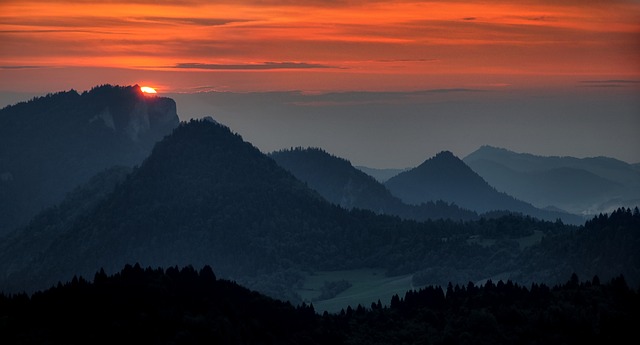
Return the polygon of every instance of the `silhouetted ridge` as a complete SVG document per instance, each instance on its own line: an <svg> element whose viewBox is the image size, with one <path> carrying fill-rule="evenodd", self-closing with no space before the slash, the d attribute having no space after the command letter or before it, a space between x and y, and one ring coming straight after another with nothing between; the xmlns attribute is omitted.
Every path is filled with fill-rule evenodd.
<svg viewBox="0 0 640 345"><path fill-rule="evenodd" d="M379 214L385 214L396 215L406 219L422 220L433 219L441 219L472 220L478 218L475 213L441 201L428 202L417 205L407 205L391 194L387 188L370 176L356 168L347 160L330 154L319 148L296 148L289 150L283 150L271 153L270 156L280 165L317 192L327 200L348 209L357 208L370 210Z"/></svg>
<svg viewBox="0 0 640 345"><path fill-rule="evenodd" d="M51 94L3 108L0 112L0 234L6 233L18 226L26 224L35 213L62 200L65 194L100 171L115 165L132 166L140 163L149 153L154 144L179 124L175 103L172 99L144 95L138 86L123 87L104 85L79 94L74 90Z"/></svg>
<svg viewBox="0 0 640 345"><path fill-rule="evenodd" d="M247 289L234 282L218 279L209 265L197 270L191 266L162 268L142 268L138 264L125 266L120 272L108 276L103 269L95 274L92 282L80 277L28 297L24 295L9 297L0 294L0 342L7 344L114 344L118 343L157 344L185 343L204 344L303 344L330 343L323 334L315 334L318 318L311 306L306 305L295 307L288 303L272 299Z"/></svg>

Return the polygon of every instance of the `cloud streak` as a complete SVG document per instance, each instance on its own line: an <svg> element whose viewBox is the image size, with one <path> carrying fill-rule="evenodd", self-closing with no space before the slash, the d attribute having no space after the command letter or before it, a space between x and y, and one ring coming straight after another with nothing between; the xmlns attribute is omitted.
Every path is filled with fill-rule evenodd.
<svg viewBox="0 0 640 345"><path fill-rule="evenodd" d="M196 63L179 63L171 67L178 69L214 70L268 70L291 69L338 69L342 67L328 65L302 62L262 62L264 63L246 64L218 64Z"/></svg>
<svg viewBox="0 0 640 345"><path fill-rule="evenodd" d="M580 86L584 87L603 88L615 88L632 87L636 87L640 86L640 80L629 80L614 79L610 80L590 80L580 81Z"/></svg>

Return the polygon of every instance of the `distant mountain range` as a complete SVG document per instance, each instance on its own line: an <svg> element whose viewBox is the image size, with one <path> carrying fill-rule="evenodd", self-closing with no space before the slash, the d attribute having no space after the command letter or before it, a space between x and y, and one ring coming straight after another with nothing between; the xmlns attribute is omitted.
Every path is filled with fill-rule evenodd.
<svg viewBox="0 0 640 345"><path fill-rule="evenodd" d="M38 213L28 224L0 238L0 291L15 292L43 289L77 275L89 277L102 268L108 273L116 272L126 265L136 263L150 267L197 266L211 265L220 277L233 280L267 294L292 301L300 301L294 289L315 272L377 268L391 276L405 275L416 285L477 281L495 277L514 277L530 285L532 276L553 284L575 272L585 277L597 274L606 279L623 272L634 284L640 280L637 255L639 210L619 210L610 217L602 216L579 227L510 213L473 220L432 219L421 221L359 209L360 203L375 208L388 202L403 207L383 186L354 168L350 163L319 150L296 150L282 153L300 162L291 165L310 181L317 179L319 187L315 191L276 162L226 127L208 118L180 124L154 146L150 154L135 167L115 167L99 170L81 186L72 190L61 202ZM388 181L419 191L412 196L447 200L451 195L463 202L485 202L484 209L508 210L519 205L535 210L532 206L497 192L451 153L444 152L428 160L419 167L403 173ZM130 98L129 88L104 88L120 92L108 107L122 107ZM70 95L76 106L84 104L81 95ZM469 197L463 188L480 195Z"/></svg>
<svg viewBox="0 0 640 345"><path fill-rule="evenodd" d="M489 184L462 161L450 152L444 151L429 159L417 167L399 174L389 179L384 185L393 193L405 202L411 204L417 204L435 200L443 200L480 213L505 210L517 212L547 220L561 219L567 223L578 224L585 222L581 217L558 211L537 209L532 205L503 193L499 192Z"/></svg>
<svg viewBox="0 0 640 345"><path fill-rule="evenodd" d="M287 295L307 271L370 267L387 268L396 272L411 272L432 261L451 267L453 261L460 265L468 265L480 259L456 254L465 252L454 248L469 246L462 238L442 245L441 238L471 231L475 229L456 222L422 223L400 221L397 217L377 216L370 212L347 210L329 203L228 128L208 120L183 123L154 147L150 156L132 171L113 169L105 171L71 194L58 206L46 210L34 218L28 226L0 239L0 291L19 291L45 288L74 275L88 276L100 268L112 273L128 263L138 262L146 266L211 265L223 276L242 282L263 292L295 300L295 296ZM424 255L425 248L429 248L429 255ZM479 277L489 274L478 271Z"/></svg>
<svg viewBox="0 0 640 345"><path fill-rule="evenodd" d="M125 169L108 169L72 194L61 204L37 215L28 226L0 240L0 291L19 291L45 288L75 275L89 276L101 268L113 273L126 264L138 262L145 266L212 265L221 276L233 279L272 296L296 300L291 288L310 271L380 267L388 270L390 274L407 274L431 268L420 276L435 282L477 280L515 269L511 266L522 249L518 246L480 246L468 239L486 236L499 241L542 233L568 232L567 226L514 216L470 222L442 221L419 223L362 211L349 211L331 204L229 129L211 121L203 120L182 124L154 147L150 156L131 172ZM497 251L510 260L494 260ZM567 276L565 270L553 277Z"/></svg>
<svg viewBox="0 0 640 345"><path fill-rule="evenodd" d="M469 220L478 219L478 215L474 212L460 208L440 200L430 200L419 205L409 205L404 203L390 192L383 184L351 165L349 161L332 155L318 148L296 149L277 151L270 155L278 164L290 172L329 201L348 209L357 208L370 210L380 214L396 215L406 219L422 220L446 218L457 220Z"/></svg>
<svg viewBox="0 0 640 345"><path fill-rule="evenodd" d="M585 158L563 157L546 157L523 153L517 153L504 149L488 146L484 146L464 158L465 163L497 189L540 207L553 206L573 213L587 215L609 212L620 207L632 207L640 203L640 172L636 166L615 159L604 157Z"/></svg>
<svg viewBox="0 0 640 345"><path fill-rule="evenodd" d="M4 234L16 227L25 224L38 212L61 201L65 194L100 171L115 165L132 166L141 162L149 153L154 144L179 124L175 102L168 98L144 96L138 86L120 87L105 85L80 94L73 90L49 95L0 109L0 234Z"/></svg>

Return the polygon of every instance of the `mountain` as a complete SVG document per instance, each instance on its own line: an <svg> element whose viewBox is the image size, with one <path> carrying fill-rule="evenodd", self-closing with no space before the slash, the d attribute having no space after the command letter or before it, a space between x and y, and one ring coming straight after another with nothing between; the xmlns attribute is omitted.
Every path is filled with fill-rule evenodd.
<svg viewBox="0 0 640 345"><path fill-rule="evenodd" d="M420 223L360 210L349 211L328 202L252 145L220 124L203 120L182 124L155 146L150 155L141 165L125 176L111 178L109 172L71 195L65 202L38 215L30 224L0 239L0 291L18 291L45 288L74 275L89 275L101 268L113 273L124 265L137 262L146 266L211 265L221 276L242 282L262 292L293 300L292 288L310 272L375 267L385 269L390 274L408 274L435 265L449 272L448 279L479 279L505 271L509 261L489 263L496 250L506 251L501 247L477 248L468 238L475 235L491 236L494 240L531 235L534 231L553 232L569 228L553 223L541 223L527 218L505 217L470 223L439 220ZM480 264L479 269L457 273L457 267L469 267ZM521 248L511 246L507 251L516 257Z"/></svg>
<svg viewBox="0 0 640 345"><path fill-rule="evenodd" d="M529 204L514 198L504 193L499 192L491 186L461 160L450 152L444 151L427 160L417 167L408 171L401 173L387 181L385 185L392 193L407 203L416 204L436 200L443 200L480 213L504 210L521 213L548 220L561 219L567 223L578 224L584 222L583 218L566 213L538 209Z"/></svg>
<svg viewBox="0 0 640 345"><path fill-rule="evenodd" d="M338 228L341 220L332 213L333 207L327 203L254 147L222 126L208 121L196 121L180 126L170 135L155 146L150 156L107 196L80 216L61 223L55 235L46 237L46 243L32 244L42 250L17 253L10 248L28 247L24 240L51 232L48 222L37 222L11 236L14 241L4 241L3 262L0 266L0 281L18 288L28 287L29 281L40 287L53 284L64 276L88 273L102 267L107 270L113 270L126 264L136 262L161 266L215 264L218 272L230 275L256 274L262 270L272 272L284 259L302 263L308 260L309 249L286 247L301 235L322 244L327 228ZM15 257L27 258L20 263Z"/></svg>
<svg viewBox="0 0 640 345"><path fill-rule="evenodd" d="M74 193L81 196L41 213L28 225L0 239L0 290L17 291L45 288L74 275L88 275L100 268L113 272L124 265L138 262L147 266L210 265L224 277L244 282L261 291L289 299L296 296L286 295L307 271L371 267L389 268L401 272L417 269L421 260L440 258L441 263L451 262L455 252L442 246L435 239L470 230L459 223L428 223L404 222L395 217L378 216L368 211L348 211L329 203L249 143L223 125L203 119L182 124L156 145L149 157L109 191L87 201L82 196L92 195L91 191ZM396 236L415 237L413 241L389 241ZM434 248L428 258L422 253L425 246ZM464 258L456 257L456 262L465 262Z"/></svg>
<svg viewBox="0 0 640 345"><path fill-rule="evenodd" d="M404 171L408 170L408 168L402 169L383 169L373 168L362 166L354 166L359 170L360 170L376 179L378 182L383 183L389 179Z"/></svg>
<svg viewBox="0 0 640 345"><path fill-rule="evenodd" d="M339 205L347 209L357 208L370 210L380 214L396 215L406 219L422 220L444 218L463 220L470 220L479 218L475 213L443 202L430 202L419 205L407 205L391 194L387 188L370 176L356 168L347 160L332 155L318 148L297 148L289 150L283 150L271 153L270 156L280 165L332 203Z"/></svg>
<svg viewBox="0 0 640 345"><path fill-rule="evenodd" d="M26 224L33 215L45 208L61 201L65 194L81 183L87 182L96 173L115 165L131 167L141 162L150 152L155 143L177 126L179 121L175 102L171 99L144 95L138 86L122 87L104 85L80 94L73 90L51 94L0 109L0 234L4 234L17 227Z"/></svg>
<svg viewBox="0 0 640 345"><path fill-rule="evenodd" d="M553 206L574 213L588 215L611 211L621 207L632 207L640 203L640 172L634 166L615 159L604 157L583 158L565 157L546 157L514 152L504 149L484 146L464 158L465 163L497 189L540 207Z"/></svg>
<svg viewBox="0 0 640 345"><path fill-rule="evenodd" d="M102 267L110 275L128 264L139 263L146 267L201 266L210 265L220 277L238 282L257 291L291 301L302 301L295 291L314 272L351 271L366 268L378 268L390 277L402 275L405 282L411 281L413 273L420 273L420 284L466 283L519 272L518 259L526 248L554 235L570 236L581 228L556 222L544 222L528 217L513 215L469 221L435 220L416 222L357 209L348 211L327 201L249 143L222 125L206 120L182 124L156 145L148 158L132 170L107 170L70 194L63 202L40 213L28 225L0 239L0 290L6 293L44 289L75 276L91 276ZM636 282L637 265L623 260L628 257L626 248L616 259ZM540 267L559 266L559 262L540 256L545 263ZM632 229L625 228L623 234L635 236ZM586 268L586 274L602 274ZM604 274L619 274L608 270Z"/></svg>

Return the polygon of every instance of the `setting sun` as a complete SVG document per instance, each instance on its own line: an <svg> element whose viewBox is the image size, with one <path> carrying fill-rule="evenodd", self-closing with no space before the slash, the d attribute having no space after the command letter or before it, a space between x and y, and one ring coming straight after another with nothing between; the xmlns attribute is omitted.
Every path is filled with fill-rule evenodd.
<svg viewBox="0 0 640 345"><path fill-rule="evenodd" d="M139 88L143 93L152 94L157 94L157 92L154 88L146 86L143 86Z"/></svg>

